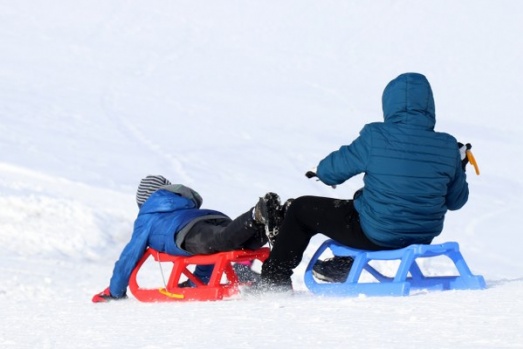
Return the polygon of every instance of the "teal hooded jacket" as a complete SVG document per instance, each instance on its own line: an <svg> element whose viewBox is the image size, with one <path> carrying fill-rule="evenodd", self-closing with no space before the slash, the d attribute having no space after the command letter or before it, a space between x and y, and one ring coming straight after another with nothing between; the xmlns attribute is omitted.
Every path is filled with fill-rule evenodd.
<svg viewBox="0 0 523 349"><path fill-rule="evenodd" d="M417 73L407 73L399 76L388 84L384 90L382 100L384 121L367 124L360 132L359 137L349 145L342 146L339 150L333 152L320 162L317 169L317 175L322 182L329 185L337 185L358 174L363 173L364 187L362 193L355 198L354 205L359 214L362 228L369 239L378 245L389 248L400 248L415 243L429 244L442 231L446 211L459 209L467 202L469 192L465 173L461 165L461 160L456 139L448 134L434 131L435 121L435 107L432 90L426 77Z"/></svg>

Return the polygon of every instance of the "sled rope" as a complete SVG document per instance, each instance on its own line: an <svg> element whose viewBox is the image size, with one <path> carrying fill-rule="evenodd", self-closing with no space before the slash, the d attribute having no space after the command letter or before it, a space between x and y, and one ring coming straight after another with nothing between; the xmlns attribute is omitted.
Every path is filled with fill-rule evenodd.
<svg viewBox="0 0 523 349"><path fill-rule="evenodd" d="M163 270L160 260L160 252L156 250L157 254L157 258L160 271L161 274L164 287L158 289L158 292L168 297L172 298L181 299L185 298L184 294L179 294L170 292L167 290L167 286Z"/></svg>
<svg viewBox="0 0 523 349"><path fill-rule="evenodd" d="M160 260L160 254L157 250L157 258L159 267L163 282L165 289L167 288L167 287L164 274L162 266Z"/></svg>

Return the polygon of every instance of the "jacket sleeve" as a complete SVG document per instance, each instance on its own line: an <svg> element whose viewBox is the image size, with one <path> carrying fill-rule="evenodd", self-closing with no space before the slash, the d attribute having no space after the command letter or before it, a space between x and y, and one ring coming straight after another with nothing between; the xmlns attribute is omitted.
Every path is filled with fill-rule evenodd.
<svg viewBox="0 0 523 349"><path fill-rule="evenodd" d="M465 171L462 170L461 161L458 152L456 163L456 172L453 180L449 183L446 198L446 205L449 210L457 210L464 206L468 199L469 191L468 184L466 180L466 176Z"/></svg>
<svg viewBox="0 0 523 349"><path fill-rule="evenodd" d="M110 282L110 292L113 297L123 297L126 293L131 273L138 262L143 255L147 246L148 235L150 228L151 221L148 219L144 219L145 217L138 216L135 222L133 233L131 239L122 252L118 260L115 264Z"/></svg>
<svg viewBox="0 0 523 349"><path fill-rule="evenodd" d="M370 132L367 126L362 129L358 138L357 138L349 145L342 146L339 150L335 151L330 154L320 162L317 168L317 176L322 182L328 185L336 185L341 184L350 178L366 170L369 154Z"/></svg>

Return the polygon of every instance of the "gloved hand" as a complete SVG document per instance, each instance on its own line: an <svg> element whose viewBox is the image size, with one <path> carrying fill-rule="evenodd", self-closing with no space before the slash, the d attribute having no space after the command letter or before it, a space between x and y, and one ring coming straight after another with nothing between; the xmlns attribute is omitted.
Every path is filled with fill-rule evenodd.
<svg viewBox="0 0 523 349"><path fill-rule="evenodd" d="M305 176L310 179L316 177L318 181L321 179L317 178L317 167L315 167L305 173ZM336 185L334 185L330 186L334 189L336 188Z"/></svg>
<svg viewBox="0 0 523 349"><path fill-rule="evenodd" d="M127 297L125 294L121 297L115 297L111 295L109 287L108 286L105 290L93 296L92 301L92 302L96 303L103 302L108 302L112 300L117 300L126 299Z"/></svg>
<svg viewBox="0 0 523 349"><path fill-rule="evenodd" d="M457 144L458 146L461 158L462 167L465 172L466 170L466 165L468 164L469 160L467 156L466 152L472 148L471 144L469 143L465 144L465 145L459 142Z"/></svg>
<svg viewBox="0 0 523 349"><path fill-rule="evenodd" d="M316 170L317 172L317 167L315 167L305 173L305 176L310 179L310 178L317 177Z"/></svg>

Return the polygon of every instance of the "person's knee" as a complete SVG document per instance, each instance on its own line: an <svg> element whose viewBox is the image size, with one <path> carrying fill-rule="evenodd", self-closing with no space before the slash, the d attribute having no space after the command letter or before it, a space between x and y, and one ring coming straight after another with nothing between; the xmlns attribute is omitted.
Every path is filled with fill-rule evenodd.
<svg viewBox="0 0 523 349"><path fill-rule="evenodd" d="M302 196L297 198L296 198L289 207L287 212L286 214L286 218L287 220L287 216L292 217L299 217L303 215L306 211L312 207L314 197L312 196Z"/></svg>

